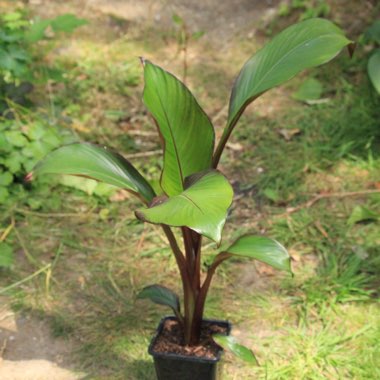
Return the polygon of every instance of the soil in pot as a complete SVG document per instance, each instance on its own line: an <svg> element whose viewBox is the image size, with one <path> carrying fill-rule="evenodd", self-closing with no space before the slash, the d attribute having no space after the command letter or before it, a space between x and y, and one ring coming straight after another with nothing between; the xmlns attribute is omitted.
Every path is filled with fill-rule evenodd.
<svg viewBox="0 0 380 380"><path fill-rule="evenodd" d="M157 330L157 334L153 339L149 348L149 352L154 358L156 372L158 380L221 380L221 365L220 361L223 350L212 340L211 336L215 334L229 334L231 326L228 322L224 321L204 320L202 326L200 344L192 347L184 345L183 335L180 326L174 317L167 317L162 320Z"/></svg>

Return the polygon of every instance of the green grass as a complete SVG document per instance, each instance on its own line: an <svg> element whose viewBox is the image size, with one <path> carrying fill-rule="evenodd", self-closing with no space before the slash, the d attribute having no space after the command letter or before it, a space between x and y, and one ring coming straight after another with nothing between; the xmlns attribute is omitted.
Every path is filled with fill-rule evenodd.
<svg viewBox="0 0 380 380"><path fill-rule="evenodd" d="M364 206L375 212L380 213L380 196L364 194L342 197L327 197L306 208L305 202L318 194L357 192L374 188L380 177L379 134L380 100L372 91L364 73L365 59L361 54L351 63L343 58L328 67L313 71L323 83L329 103L309 106L294 102L290 96L302 80L298 78L281 90L266 94L246 115L234 133L233 142L241 144L242 149L227 149L221 169L233 179L238 196L226 226L226 242L245 232L264 233L279 240L288 248L293 258L294 278L239 260L228 262L218 272L206 306L207 317L232 320L236 337L256 351L261 367L250 367L226 355L225 379L284 379L288 380L351 379L367 380L380 378L380 317L378 297L380 266L379 222L361 222L350 226L347 222L355 206ZM38 193L33 187L26 190L36 202L33 211L22 202L0 213L1 233L15 218L18 235L13 230L6 240L16 247L16 261L12 269L0 272L0 285L6 286L21 280L51 262L51 268L8 292L8 300L15 310L43 318L51 327L53 335L74 340L73 362L88 373L88 379L113 379L148 380L154 378L152 361L147 352L147 345L161 317L170 311L143 301L135 301L136 292L147 284L162 283L181 293L175 261L165 243L165 238L157 226L144 226L132 216L137 204L131 197L119 203L97 195L89 197L81 191L55 185ZM160 56L147 41L119 39L112 35L95 42L86 34L80 35L67 52L58 58L67 71L69 83L65 89L56 88L53 95L55 118L66 120L66 127L80 138L110 145L132 154L158 148L158 140L151 136L127 135L130 130L151 134L155 129L141 105L141 74L135 51ZM215 113L224 107L221 96L240 58L238 53L226 64L222 53L212 52L213 62L207 61L205 70L198 76L197 71L189 70L190 80L198 94L207 89L201 98L207 109ZM158 175L160 164L156 157L136 158L135 163L153 178ZM290 140L286 140L279 130L300 129ZM204 270L214 251L214 244L209 244L204 259ZM165 51L165 43L161 40L156 46ZM303 206L296 212L289 212L289 208ZM248 44L241 43L245 53Z"/></svg>
<svg viewBox="0 0 380 380"><path fill-rule="evenodd" d="M372 180L378 178L379 172L380 132L379 128L380 108L380 100L375 95L364 77L355 89L341 78L335 85L339 90L335 90L327 104L310 106L293 103L290 110L277 117L263 117L256 113L246 116L236 130L235 139L243 145L243 152L236 153L242 160L234 160L232 166L242 170L250 180L249 185L255 185L262 194L273 194L272 199L286 202L294 199L299 200L304 193L322 190L327 190L309 182L319 174L326 174L339 169L339 165L350 165L353 173L346 173L353 177L358 166L364 166ZM340 187L347 191L362 186L360 182L350 181ZM279 133L283 130L291 131L296 128L298 132L288 141ZM270 105L271 101L270 95L266 95ZM318 185L326 186L325 180ZM254 113L256 107L252 106ZM258 172L259 167L263 173ZM329 77L323 79L329 81Z"/></svg>

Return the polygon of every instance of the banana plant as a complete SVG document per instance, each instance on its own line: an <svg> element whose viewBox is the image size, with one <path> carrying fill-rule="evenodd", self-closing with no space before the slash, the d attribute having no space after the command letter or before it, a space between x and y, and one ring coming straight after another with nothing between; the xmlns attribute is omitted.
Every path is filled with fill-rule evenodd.
<svg viewBox="0 0 380 380"><path fill-rule="evenodd" d="M337 26L327 20L316 18L297 23L282 31L245 63L234 83L230 98L228 116L223 134L215 147L215 131L210 119L187 87L173 75L148 60L142 60L145 85L143 93L143 101L153 118L162 141L163 163L160 180L161 192L157 193L146 178L128 161L120 155L105 147L79 142L59 148L46 156L29 175L27 179L51 173L84 176L125 189L139 198L143 206L134 212L136 217L144 222L160 225L165 233L177 264L183 287L183 312L180 307L179 296L164 286L156 284L150 285L141 291L138 298L146 298L171 308L182 326L185 345L198 345L206 299L213 277L219 265L233 257L237 257L258 260L275 268L291 273L290 257L286 249L279 243L271 238L250 234L242 236L229 245L224 243L215 256L205 275L201 277L202 265L202 242L204 238L212 240L220 247L223 230L233 198L233 190L228 180L217 168L223 151L230 136L247 106L265 92L284 83L302 71L331 61L346 46L350 47L352 43ZM216 341L221 345L230 348L240 356L254 360L253 355L229 338L217 337ZM180 236L182 243L177 242Z"/></svg>

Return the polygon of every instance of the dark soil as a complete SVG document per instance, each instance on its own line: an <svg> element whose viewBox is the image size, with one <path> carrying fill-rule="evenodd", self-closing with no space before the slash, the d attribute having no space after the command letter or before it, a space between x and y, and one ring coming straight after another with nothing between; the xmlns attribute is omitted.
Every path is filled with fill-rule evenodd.
<svg viewBox="0 0 380 380"><path fill-rule="evenodd" d="M212 335L217 334L227 334L227 327L221 325L216 322L212 322L204 321L202 324L200 344L195 346L189 346L184 344L183 330L177 321L172 319L168 319L164 323L163 329L157 338L153 347L153 353L166 353L177 354L192 357L198 357L210 359L216 359L221 349L212 339Z"/></svg>

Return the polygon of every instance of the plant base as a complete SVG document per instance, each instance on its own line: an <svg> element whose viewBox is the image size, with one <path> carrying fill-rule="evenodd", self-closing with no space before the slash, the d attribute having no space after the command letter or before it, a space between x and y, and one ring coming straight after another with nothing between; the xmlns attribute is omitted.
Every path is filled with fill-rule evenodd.
<svg viewBox="0 0 380 380"><path fill-rule="evenodd" d="M175 353L157 352L155 350L156 343L163 332L166 321L176 321L176 317L164 317L161 321L157 329L157 332L155 336L152 340L148 350L149 354L153 355L157 378L159 380L221 380L222 365L221 361L223 350L218 348L215 357L201 357L193 355L187 355ZM210 320L204 320L203 324L215 325L224 329L229 336L231 325L228 321Z"/></svg>

